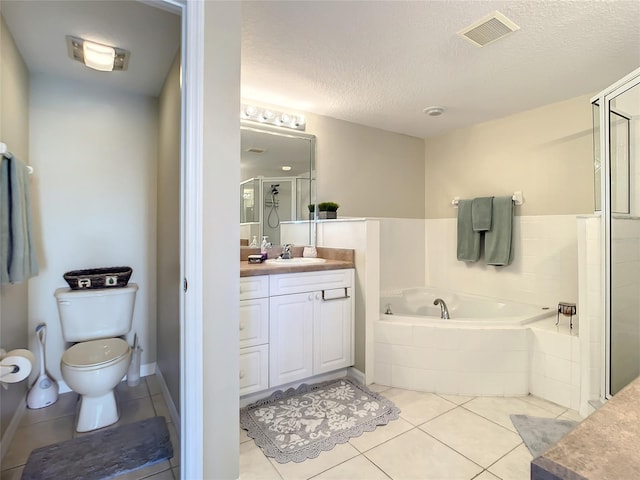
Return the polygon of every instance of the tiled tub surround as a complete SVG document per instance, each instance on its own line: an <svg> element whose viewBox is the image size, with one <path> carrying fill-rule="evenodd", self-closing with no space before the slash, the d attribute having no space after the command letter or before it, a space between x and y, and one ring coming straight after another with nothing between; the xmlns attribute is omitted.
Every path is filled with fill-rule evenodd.
<svg viewBox="0 0 640 480"><path fill-rule="evenodd" d="M497 296L513 301L554 306L560 301L578 302L578 253L575 215L516 216L514 218L513 244L515 249L514 262L506 267L487 266L482 258L477 262L470 264L456 260L456 218L428 219L426 223L426 274L425 285L437 285L443 289L493 297Z"/></svg>
<svg viewBox="0 0 640 480"><path fill-rule="evenodd" d="M533 394L567 407L577 408L579 401L579 386L571 382L579 376L579 344L566 325L555 326L555 316L526 325L501 327L473 327L463 324L455 326L445 320L439 325L426 325L380 320L375 324L375 382L395 387L444 394L483 396L505 396Z"/></svg>

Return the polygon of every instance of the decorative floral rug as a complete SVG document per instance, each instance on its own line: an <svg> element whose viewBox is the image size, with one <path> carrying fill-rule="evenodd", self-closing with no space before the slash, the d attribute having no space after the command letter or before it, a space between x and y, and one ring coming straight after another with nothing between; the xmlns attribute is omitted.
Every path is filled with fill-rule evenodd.
<svg viewBox="0 0 640 480"><path fill-rule="evenodd" d="M360 436L363 432L372 431L379 425L385 425L390 421L398 418L400 411L391 401L348 378L344 378L312 385L303 384L296 389L275 392L269 397L241 409L240 414L240 424L263 450L266 456L273 457L278 463L301 462L309 458L315 458L323 451L331 450L336 444L345 443L352 437Z"/></svg>

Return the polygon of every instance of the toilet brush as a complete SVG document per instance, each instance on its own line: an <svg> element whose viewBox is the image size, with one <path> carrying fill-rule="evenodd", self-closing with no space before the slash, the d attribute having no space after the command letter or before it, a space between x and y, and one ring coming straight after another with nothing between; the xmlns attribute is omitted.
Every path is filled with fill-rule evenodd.
<svg viewBox="0 0 640 480"><path fill-rule="evenodd" d="M27 407L31 409L37 409L46 407L56 402L58 398L58 386L57 382L47 375L45 365L45 356L44 351L46 336L46 324L42 323L36 327L36 335L38 342L40 357L40 374L28 393L27 400Z"/></svg>

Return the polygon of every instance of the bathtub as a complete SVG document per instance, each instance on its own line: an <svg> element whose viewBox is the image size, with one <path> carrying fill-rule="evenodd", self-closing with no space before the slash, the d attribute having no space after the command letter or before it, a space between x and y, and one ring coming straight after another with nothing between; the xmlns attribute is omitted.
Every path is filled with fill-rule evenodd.
<svg viewBox="0 0 640 480"><path fill-rule="evenodd" d="M529 345L527 324L555 314L555 309L470 295L459 294L430 288L420 288L389 293L381 295L381 314L374 327L374 382L385 385L443 394L470 395L527 395L529 391ZM451 319L440 319L440 306L433 305L434 298L442 298L448 306ZM384 313L389 308L393 315Z"/></svg>

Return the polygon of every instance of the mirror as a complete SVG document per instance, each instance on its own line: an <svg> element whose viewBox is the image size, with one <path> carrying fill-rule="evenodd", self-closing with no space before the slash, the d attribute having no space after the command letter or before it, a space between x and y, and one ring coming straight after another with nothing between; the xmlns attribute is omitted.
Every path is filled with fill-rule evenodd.
<svg viewBox="0 0 640 480"><path fill-rule="evenodd" d="M308 204L316 204L315 159L315 136L310 134L284 128L274 127L249 121L241 121L241 154L240 211L240 245L252 245L254 238L259 247L264 235L273 246L288 243L299 245L315 245L315 222L310 218Z"/></svg>

